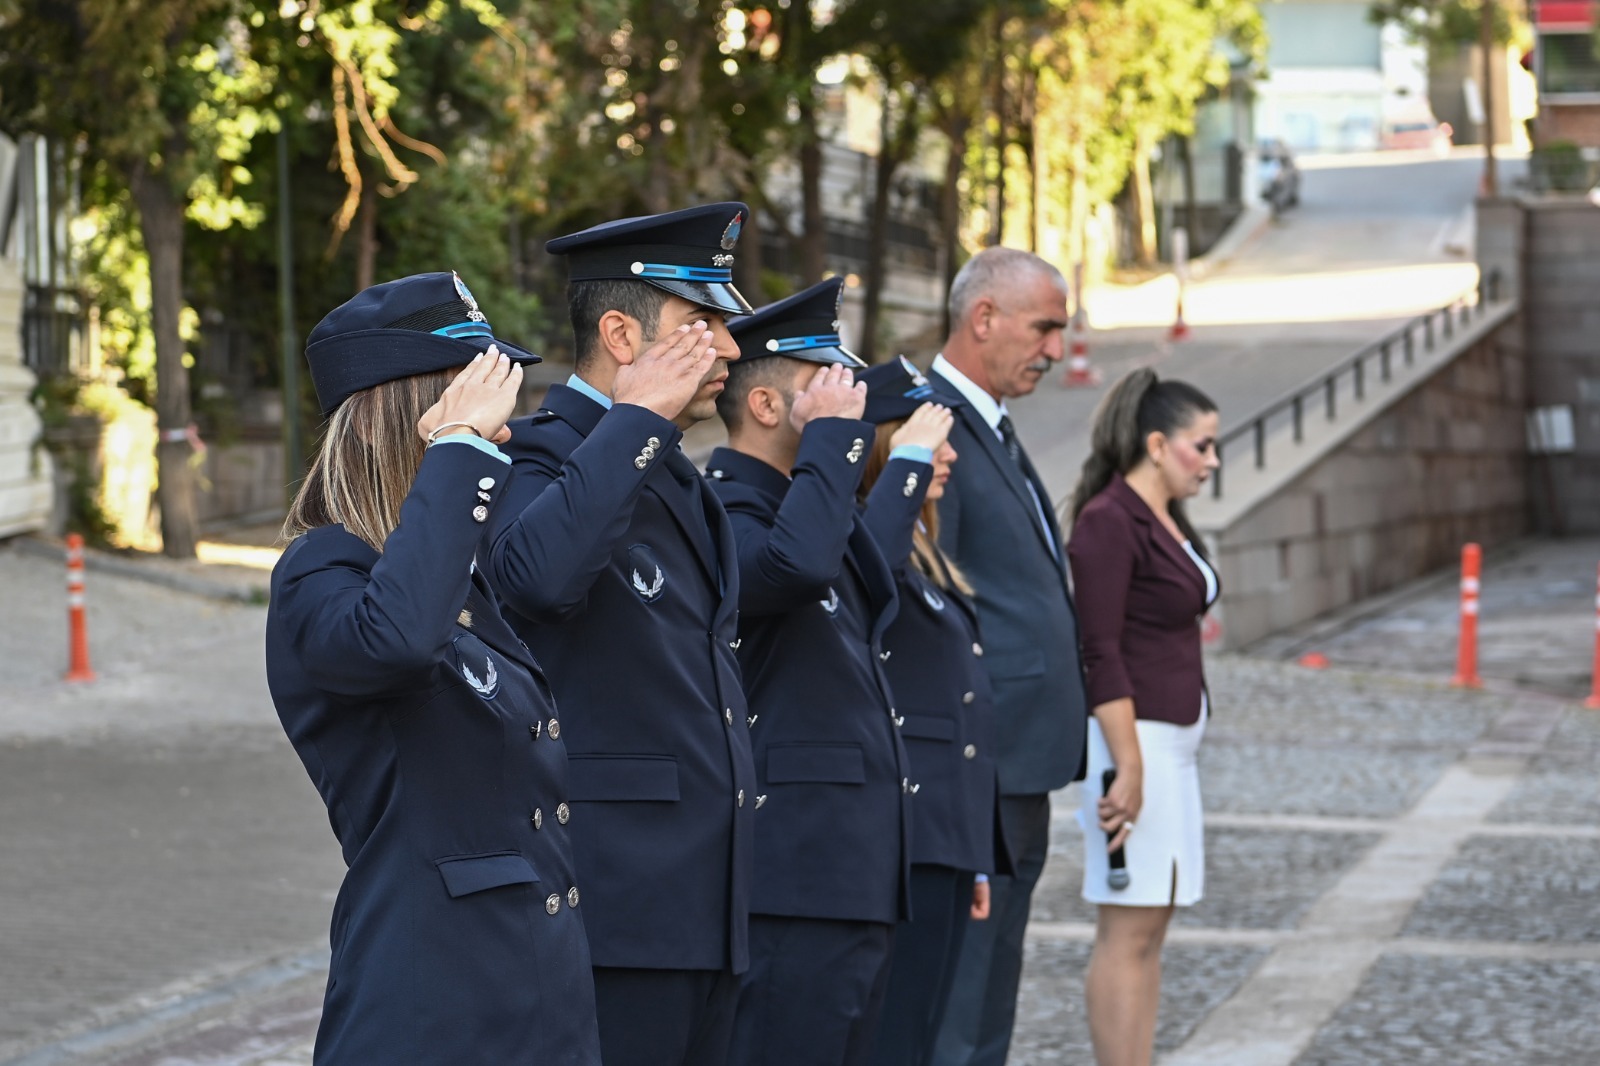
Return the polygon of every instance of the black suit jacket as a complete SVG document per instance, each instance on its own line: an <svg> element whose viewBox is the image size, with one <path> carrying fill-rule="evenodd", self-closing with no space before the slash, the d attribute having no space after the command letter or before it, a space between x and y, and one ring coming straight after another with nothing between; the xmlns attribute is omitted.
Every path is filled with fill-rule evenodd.
<svg viewBox="0 0 1600 1066"><path fill-rule="evenodd" d="M950 440L959 455L939 505L940 543L973 583L983 639L984 661L994 685L999 776L1004 794L1018 795L1046 793L1084 776L1087 712L1078 645L1078 630L1059 530L1046 488L1028 465L1048 527L1042 525L1025 473L1010 459L998 437L970 405L959 406ZM928 376L935 389L951 397L962 395L953 384L935 372Z"/></svg>
<svg viewBox="0 0 1600 1066"><path fill-rule="evenodd" d="M561 707L570 764L573 835L585 887L589 936L595 965L660 969L746 969L756 787L745 704L735 653L739 575L728 518L694 467L676 450L681 433L672 423L639 406L618 405L609 411L575 390L557 384L536 416L512 422L513 477L504 502L491 518L486 570L516 629L545 665Z"/></svg>
<svg viewBox="0 0 1600 1066"><path fill-rule="evenodd" d="M754 721L751 732L764 804L758 813L755 913L780 916L894 922L906 915L911 778L897 728L898 715L883 668L883 634L896 613L895 581L854 504L862 456L871 445L874 429L867 423L830 417L807 425L791 479L758 459L722 447L708 463L713 487L726 505L737 538L741 581L740 658Z"/></svg>
<svg viewBox="0 0 1600 1066"><path fill-rule="evenodd" d="M294 540L274 569L266 632L267 681L282 724L323 800L349 868L332 913L330 973L316 1048L317 1062L498 1064L531 1061L597 1066L600 1061L590 963L582 922L590 887L576 872L572 836L556 815L570 797L566 758L553 699L540 667L500 617L492 594L468 572L485 526L473 516L481 491L490 510L500 507L510 467L464 443L430 447L382 555L339 525L319 527ZM463 606L472 613L470 629L457 622Z"/></svg>

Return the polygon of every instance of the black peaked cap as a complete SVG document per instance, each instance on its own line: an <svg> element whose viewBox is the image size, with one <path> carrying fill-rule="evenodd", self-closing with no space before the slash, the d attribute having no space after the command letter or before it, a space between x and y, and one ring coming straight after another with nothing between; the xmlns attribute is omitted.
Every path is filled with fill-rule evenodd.
<svg viewBox="0 0 1600 1066"><path fill-rule="evenodd" d="M604 223L549 241L545 247L550 254L568 257L569 280L639 280L705 308L733 315L749 314L752 307L732 283L733 251L750 209L741 202L721 202L655 215L628 218Z"/></svg>
<svg viewBox="0 0 1600 1066"><path fill-rule="evenodd" d="M308 335L305 353L323 415L331 414L345 399L359 391L399 378L463 366L493 345L517 363L539 363L541 357L496 336L472 294L456 273L447 271L415 275L371 286L329 312Z"/></svg>
<svg viewBox="0 0 1600 1066"><path fill-rule="evenodd" d="M868 365L843 345L839 332L839 317L844 278L835 276L778 302L767 305L748 317L730 323L728 328L740 349L741 363L772 356L783 356L819 364L840 364L857 370Z"/></svg>
<svg viewBox="0 0 1600 1066"><path fill-rule="evenodd" d="M857 375L857 380L868 383L868 391L863 420L876 424L906 419L925 403L936 402L950 408L965 407L965 400L936 391L926 378L904 355L888 362L870 367Z"/></svg>

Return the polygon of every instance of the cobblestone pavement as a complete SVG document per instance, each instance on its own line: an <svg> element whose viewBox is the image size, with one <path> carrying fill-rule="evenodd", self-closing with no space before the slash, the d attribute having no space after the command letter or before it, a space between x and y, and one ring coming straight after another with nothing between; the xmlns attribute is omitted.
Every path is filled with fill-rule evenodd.
<svg viewBox="0 0 1600 1066"><path fill-rule="evenodd" d="M1179 915L1167 947L1158 1047L1162 1063L1303 1066L1433 1063L1584 1063L1600 1061L1600 1024L1591 1006L1600 988L1600 789L1591 768L1600 747L1600 715L1544 695L1458 691L1435 679L1342 669L1314 672L1283 662L1225 654L1210 663L1216 715L1201 753L1209 823L1207 899ZM260 607L215 604L107 576L94 583L103 603L124 595L162 622L219 610L204 649L236 678L231 704L218 707L207 684L168 698L206 703L141 727L118 721L40 735L35 723L0 745L0 806L9 816L0 844L0 1063L11 1066L309 1066L326 958L322 940L340 865L319 804L278 735L257 672ZM1075 822L1076 788L1056 795L1051 862L1038 892L1012 1064L1090 1063L1081 992L1094 915L1080 897L1083 841ZM4 694L48 692L50 669L28 672Z"/></svg>

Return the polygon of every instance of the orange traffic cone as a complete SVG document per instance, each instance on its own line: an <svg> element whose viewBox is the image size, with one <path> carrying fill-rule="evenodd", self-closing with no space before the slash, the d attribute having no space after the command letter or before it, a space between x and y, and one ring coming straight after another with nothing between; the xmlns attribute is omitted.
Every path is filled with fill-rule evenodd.
<svg viewBox="0 0 1600 1066"><path fill-rule="evenodd" d="M1185 320L1183 310L1183 289L1180 283L1177 301L1175 319L1169 330L1168 339L1174 342L1187 339L1190 334L1190 329Z"/></svg>

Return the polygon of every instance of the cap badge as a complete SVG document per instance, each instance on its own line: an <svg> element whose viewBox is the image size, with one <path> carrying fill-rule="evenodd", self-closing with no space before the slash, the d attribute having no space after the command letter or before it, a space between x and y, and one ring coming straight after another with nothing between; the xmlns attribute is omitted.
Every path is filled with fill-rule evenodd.
<svg viewBox="0 0 1600 1066"><path fill-rule="evenodd" d="M737 212L726 228L720 240L720 246L725 251L733 251L742 229L743 215L742 211Z"/></svg>
<svg viewBox="0 0 1600 1066"><path fill-rule="evenodd" d="M899 355L899 359L903 368L907 374L912 380L915 386L919 387L924 387L928 385L927 379L910 360L903 355Z"/></svg>
<svg viewBox="0 0 1600 1066"><path fill-rule="evenodd" d="M720 253L712 255L712 262L715 267L729 267L734 263L735 257L731 254Z"/></svg>
<svg viewBox="0 0 1600 1066"><path fill-rule="evenodd" d="M477 302L457 272L452 271L454 286L459 297L468 307L468 318L474 321L481 322L486 321L486 317L480 310Z"/></svg>

